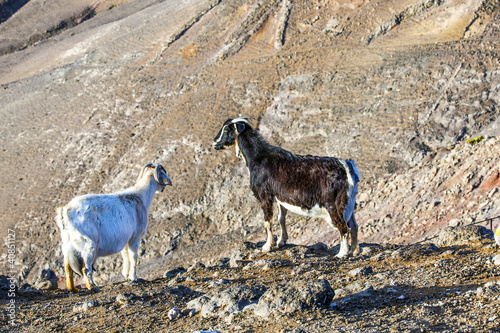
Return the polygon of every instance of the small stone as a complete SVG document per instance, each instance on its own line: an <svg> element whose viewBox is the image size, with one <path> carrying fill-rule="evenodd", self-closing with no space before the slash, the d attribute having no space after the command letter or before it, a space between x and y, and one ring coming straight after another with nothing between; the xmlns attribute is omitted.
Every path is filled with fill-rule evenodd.
<svg viewBox="0 0 500 333"><path fill-rule="evenodd" d="M182 267L177 267L177 268L166 270L163 275L163 277L172 278L178 275L179 274L186 272L186 270Z"/></svg>
<svg viewBox="0 0 500 333"><path fill-rule="evenodd" d="M185 316L192 317L196 315L199 312L194 309L186 308L187 309L183 309L180 314L181 316Z"/></svg>
<svg viewBox="0 0 500 333"><path fill-rule="evenodd" d="M234 258L231 258L229 263L229 267L233 268L237 268L240 267L241 260L238 260Z"/></svg>
<svg viewBox="0 0 500 333"><path fill-rule="evenodd" d="M167 315L170 321L177 319L180 315L180 313L178 309L174 307L170 310L169 311Z"/></svg>
<svg viewBox="0 0 500 333"><path fill-rule="evenodd" d="M76 304L73 308L73 311L76 312L83 312L87 311L91 308L95 306L95 302L93 301L86 301L80 304Z"/></svg>
<svg viewBox="0 0 500 333"><path fill-rule="evenodd" d="M387 255L385 252L381 252L376 255L371 257L370 260L375 261L380 261L384 259Z"/></svg>
<svg viewBox="0 0 500 333"><path fill-rule="evenodd" d="M371 266L366 266L364 267L360 267L352 270L348 272L348 275L352 277L354 277L365 276L373 273L373 270Z"/></svg>
<svg viewBox="0 0 500 333"><path fill-rule="evenodd" d="M309 251L313 251L317 252L322 251L328 251L328 246L325 244L321 242L319 242L309 247Z"/></svg>
<svg viewBox="0 0 500 333"><path fill-rule="evenodd" d="M329 304L334 296L334 292L327 280L318 280L314 281L291 281L288 283L271 287L260 297L257 305L254 310L254 314L263 317L268 317L273 314L283 314L301 311L307 308Z"/></svg>
<svg viewBox="0 0 500 333"><path fill-rule="evenodd" d="M23 291L23 293L33 293L42 294L44 293L40 290L35 288L33 288L30 286L26 287Z"/></svg>
<svg viewBox="0 0 500 333"><path fill-rule="evenodd" d="M436 244L439 246L466 245L474 241L480 241L484 239L493 239L494 235L492 231L482 226L471 225L467 225L462 227L447 227L442 230L439 234L436 240Z"/></svg>
<svg viewBox="0 0 500 333"><path fill-rule="evenodd" d="M53 290L57 289L57 282L56 282L49 280L43 280L36 282L34 287L37 289L46 290Z"/></svg>
<svg viewBox="0 0 500 333"><path fill-rule="evenodd" d="M218 286L230 284L230 281L226 279L217 279L219 280L212 281L209 285L210 289L211 288Z"/></svg>
<svg viewBox="0 0 500 333"><path fill-rule="evenodd" d="M500 266L500 254L496 255L495 257L493 257L492 261L496 266Z"/></svg>
<svg viewBox="0 0 500 333"><path fill-rule="evenodd" d="M136 295L132 293L130 294L121 294L117 295L116 300L116 302L122 305L127 305L132 298L136 297Z"/></svg>
<svg viewBox="0 0 500 333"><path fill-rule="evenodd" d="M205 265L199 262L197 262L191 266L187 269L187 272L191 272L192 271L205 269L206 267Z"/></svg>
<svg viewBox="0 0 500 333"><path fill-rule="evenodd" d="M361 247L361 255L372 256L377 250L378 249L374 246L364 246L366 247Z"/></svg>
<svg viewBox="0 0 500 333"><path fill-rule="evenodd" d="M116 298L116 302L123 304L127 302L128 299L127 298L124 294L119 294Z"/></svg>
<svg viewBox="0 0 500 333"><path fill-rule="evenodd" d="M178 276L172 279L167 283L169 287L170 286L183 282L186 280L186 277L182 277Z"/></svg>

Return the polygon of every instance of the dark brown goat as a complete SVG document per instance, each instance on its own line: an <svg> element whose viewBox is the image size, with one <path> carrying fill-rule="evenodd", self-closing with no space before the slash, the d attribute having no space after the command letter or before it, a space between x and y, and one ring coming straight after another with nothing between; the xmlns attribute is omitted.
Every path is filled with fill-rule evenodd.
<svg viewBox="0 0 500 333"><path fill-rule="evenodd" d="M264 212L267 240L261 251L268 252L275 245L272 230L273 205L275 200L278 204L281 234L278 240L278 247L285 245L288 237L285 222L287 210L303 215L325 218L331 224L339 230L341 237L340 249L337 257L349 256L358 252L358 227L354 218L355 201L358 190L359 173L353 160L343 160L331 157L299 156L278 147L271 145L264 140L257 131L253 130L247 118L227 119L213 141L213 148L219 150L235 145L238 156L242 155L250 172L250 185L255 196L259 201ZM349 249L349 234L351 238L351 249Z"/></svg>

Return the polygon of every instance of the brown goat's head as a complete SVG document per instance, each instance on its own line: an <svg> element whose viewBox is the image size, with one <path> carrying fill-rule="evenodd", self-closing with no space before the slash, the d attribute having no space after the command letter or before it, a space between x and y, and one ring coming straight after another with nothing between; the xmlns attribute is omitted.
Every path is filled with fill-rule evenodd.
<svg viewBox="0 0 500 333"><path fill-rule="evenodd" d="M221 150L234 145L237 137L244 132L247 127L250 127L250 121L246 118L238 118L234 119L229 119L225 122L217 135L214 139L212 143L213 148L217 150Z"/></svg>

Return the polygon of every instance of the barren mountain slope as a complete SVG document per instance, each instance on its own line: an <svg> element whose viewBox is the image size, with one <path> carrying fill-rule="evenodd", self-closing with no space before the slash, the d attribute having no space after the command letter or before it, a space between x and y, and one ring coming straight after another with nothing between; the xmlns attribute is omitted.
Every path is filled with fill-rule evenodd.
<svg viewBox="0 0 500 333"><path fill-rule="evenodd" d="M41 268L50 268L62 275L59 233L53 220L54 210L78 194L115 191L133 184L143 164L154 161L164 165L175 186L156 196L151 208L149 229L144 241L140 273L149 278L157 276L164 266L226 256L235 244L247 239L260 240L263 232L262 214L248 187L248 175L244 165L232 152L220 153L210 149L211 140L226 119L240 115L254 117L254 123L269 141L299 154L328 155L355 159L362 173L358 221L368 233L360 238L382 239L374 233L385 229L378 198L396 179L415 176L423 158L470 137L498 134L500 17L498 1L413 1L296 1L237 1L135 1L104 11L31 47L0 57L0 113L4 120L0 125L2 154L0 160L2 190L0 196L2 238L9 227L17 230L19 270L23 278L34 281ZM337 233L321 221L290 216L292 231L291 241L305 245L322 240L332 242ZM98 261L98 283L114 279L122 262L115 256ZM418 212L410 210L406 216L394 214L398 223L407 226ZM421 229L424 236L443 222ZM410 188L404 195L422 201ZM393 240L405 242L404 232ZM390 174L387 185L379 180ZM375 204L367 204L372 196Z"/></svg>

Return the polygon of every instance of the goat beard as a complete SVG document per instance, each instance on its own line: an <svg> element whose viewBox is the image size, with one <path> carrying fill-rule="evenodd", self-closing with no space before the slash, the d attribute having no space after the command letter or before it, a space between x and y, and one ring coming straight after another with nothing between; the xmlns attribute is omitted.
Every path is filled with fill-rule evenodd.
<svg viewBox="0 0 500 333"><path fill-rule="evenodd" d="M243 158L243 156L240 149L239 150L239 145L237 144L235 144L235 152L237 157L241 159Z"/></svg>
<svg viewBox="0 0 500 333"><path fill-rule="evenodd" d="M239 147L238 136L235 139L235 144L234 142L236 156L241 159L243 159L243 156Z"/></svg>
<svg viewBox="0 0 500 333"><path fill-rule="evenodd" d="M237 158L243 159L244 157L239 148L238 143L231 145L235 147L235 154ZM227 155L231 155L231 149L227 149L232 147L230 146L225 146L221 149Z"/></svg>

